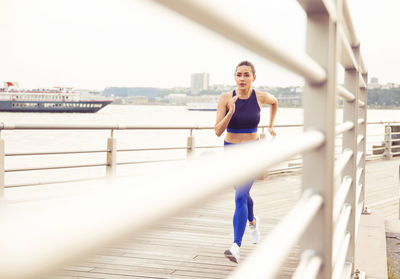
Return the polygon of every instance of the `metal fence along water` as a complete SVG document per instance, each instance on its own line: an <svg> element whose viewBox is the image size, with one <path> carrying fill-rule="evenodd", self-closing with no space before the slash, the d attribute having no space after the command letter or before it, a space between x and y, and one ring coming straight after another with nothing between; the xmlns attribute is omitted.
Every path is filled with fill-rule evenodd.
<svg viewBox="0 0 400 279"><path fill-rule="evenodd" d="M73 200L61 200L55 204L39 203L22 212L4 205L0 222L0 277L9 279L40 277L61 264L127 235L140 231L152 223L183 210L195 203L202 201L231 186L248 180L269 168L298 154L302 154L302 195L292 210L258 246L235 271L230 278L246 278L249 273L254 278L274 278L294 244L298 242L303 252L294 278L350 278L354 271L354 254L360 217L365 210L365 174L367 110L367 71L360 53L360 44L353 26L346 0L330 1L298 0L307 17L306 53L294 53L261 34L254 34L218 10L214 10L200 1L155 0L161 5L176 12L232 41L304 78L305 84L303 97L304 119L304 130L294 138L270 142L264 141L233 148L221 154L192 158L181 164L167 167L161 174L103 181L107 186L92 194L80 196ZM116 143L112 132L107 145L107 174L112 178L116 163ZM100 125L86 126L81 124L80 129L178 129L195 130L203 127L110 127ZM343 122L336 124L336 106L338 96L344 100ZM337 85L338 62L344 69L344 86ZM187 146L178 147L191 152L196 146L191 134ZM55 127L47 126L40 129L77 129L67 125ZM334 155L337 143L341 146L342 154ZM18 128L35 129L35 125L27 124ZM0 141L0 152L4 153L4 142ZM3 129L17 129L4 124ZM104 152L104 150L94 150L90 152ZM238 160L244 164L235 164Z"/></svg>

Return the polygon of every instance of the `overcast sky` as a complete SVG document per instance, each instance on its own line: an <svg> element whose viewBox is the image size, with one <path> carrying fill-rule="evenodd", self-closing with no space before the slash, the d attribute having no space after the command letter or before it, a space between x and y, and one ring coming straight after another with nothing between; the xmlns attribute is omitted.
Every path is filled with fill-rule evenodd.
<svg viewBox="0 0 400 279"><path fill-rule="evenodd" d="M255 63L257 71L256 85L285 86L302 84L302 79L249 52L148 0L0 0L0 32L2 39L0 46L0 81L18 81L21 87L29 88L36 87L66 86L102 89L109 86L189 87L191 72L209 72L211 84L233 84L233 71L239 61L247 59ZM381 83L388 82L400 83L400 77L398 73L400 41L397 30L400 25L400 0L348 0L357 34L361 41L361 49L370 77L377 76ZM222 10L245 26L296 50L304 50L305 18L304 12L295 0L214 0L209 8Z"/></svg>

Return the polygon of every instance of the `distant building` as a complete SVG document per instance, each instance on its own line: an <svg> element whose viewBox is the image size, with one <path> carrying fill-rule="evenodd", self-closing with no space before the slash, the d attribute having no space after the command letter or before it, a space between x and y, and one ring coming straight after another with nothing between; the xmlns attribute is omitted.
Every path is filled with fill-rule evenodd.
<svg viewBox="0 0 400 279"><path fill-rule="evenodd" d="M220 92L225 92L235 89L236 86L234 85L217 84L216 84L212 85L211 86L210 84L209 89Z"/></svg>
<svg viewBox="0 0 400 279"><path fill-rule="evenodd" d="M138 104L136 105L144 104L148 104L149 102L149 98L146 96L132 96L130 97L129 98L129 102L132 104Z"/></svg>
<svg viewBox="0 0 400 279"><path fill-rule="evenodd" d="M379 79L376 77L372 77L371 76L370 81L367 87L369 88L367 89L374 89L379 88L382 86L379 83Z"/></svg>
<svg viewBox="0 0 400 279"><path fill-rule="evenodd" d="M170 94L165 97L165 98L168 102L168 103L176 105L185 105L187 102L187 98L189 97L185 94Z"/></svg>
<svg viewBox="0 0 400 279"><path fill-rule="evenodd" d="M376 77L371 77L370 82L371 83L377 83L378 84L379 83L379 79Z"/></svg>
<svg viewBox="0 0 400 279"><path fill-rule="evenodd" d="M207 73L194 73L192 74L191 75L191 94L195 95L199 93L200 91L209 89L209 74Z"/></svg>
<svg viewBox="0 0 400 279"><path fill-rule="evenodd" d="M398 87L397 84L388 82L388 83L383 84L379 87L382 89L390 89Z"/></svg>
<svg viewBox="0 0 400 279"><path fill-rule="evenodd" d="M195 96L191 95L193 96L188 96L187 101L189 103L217 103L219 95L203 95Z"/></svg>

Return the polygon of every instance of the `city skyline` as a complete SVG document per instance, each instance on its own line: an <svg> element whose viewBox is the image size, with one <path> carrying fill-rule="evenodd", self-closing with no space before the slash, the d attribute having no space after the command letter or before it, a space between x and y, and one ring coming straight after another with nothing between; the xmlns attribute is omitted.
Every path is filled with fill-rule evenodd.
<svg viewBox="0 0 400 279"><path fill-rule="evenodd" d="M22 87L39 87L66 86L101 89L112 86L174 88L190 86L190 74L198 72L210 72L210 84L234 84L233 73L238 61L249 60L255 64L257 72L256 86L264 85L277 86L296 86L304 84L302 79L197 25L159 6L151 1L130 0L102 1L62 1L41 0L33 2L26 0L3 0L0 4L3 15L0 19L0 30L6 39L0 47L0 57L4 65L0 69L0 81L18 81ZM378 77L381 83L393 82L399 84L400 76L396 75L396 67L400 62L400 58L396 51L400 48L399 40L394 35L400 20L396 14L400 6L395 0L384 0L377 5L373 0L348 0L357 34L361 41L361 49L370 77ZM253 1L249 3L243 0L219 0L211 5L216 9L223 9L226 14L234 17L249 28L274 39L284 45L297 50L304 50L305 26L305 14L296 1L284 0L278 1Z"/></svg>

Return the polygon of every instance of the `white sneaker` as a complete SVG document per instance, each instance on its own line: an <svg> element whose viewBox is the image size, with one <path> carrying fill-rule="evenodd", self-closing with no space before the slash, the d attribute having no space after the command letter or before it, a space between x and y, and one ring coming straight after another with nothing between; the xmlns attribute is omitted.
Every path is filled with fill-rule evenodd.
<svg viewBox="0 0 400 279"><path fill-rule="evenodd" d="M254 215L255 224L253 225L249 225L249 228L251 241L253 244L257 244L259 242L260 238L260 234L259 227L260 221L259 217L255 216Z"/></svg>
<svg viewBox="0 0 400 279"><path fill-rule="evenodd" d="M229 260L233 262L238 263L240 256L240 247L235 243L233 243L231 247L232 248L226 249L224 253L225 257L229 259Z"/></svg>

